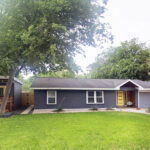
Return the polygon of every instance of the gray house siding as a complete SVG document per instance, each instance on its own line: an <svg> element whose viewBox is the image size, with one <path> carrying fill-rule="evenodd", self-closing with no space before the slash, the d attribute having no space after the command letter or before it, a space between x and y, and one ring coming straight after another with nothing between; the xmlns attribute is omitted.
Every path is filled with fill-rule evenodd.
<svg viewBox="0 0 150 150"><path fill-rule="evenodd" d="M142 108L146 108L150 107L150 92L140 92L139 95L140 99L139 97L139 104L140 106L138 107Z"/></svg>
<svg viewBox="0 0 150 150"><path fill-rule="evenodd" d="M116 107L116 92L114 91L104 91L104 104L86 104L86 91L84 90L57 90L57 104L55 105L48 105L47 102L47 90L35 90L34 93L34 101L35 109L55 109L59 107L68 109L79 108L91 108L95 106L99 108L114 107ZM63 103L62 100L62 99L64 99Z"/></svg>
<svg viewBox="0 0 150 150"><path fill-rule="evenodd" d="M21 99L22 85L20 83L16 82L14 84L14 109L17 109L20 105L21 107Z"/></svg>
<svg viewBox="0 0 150 150"><path fill-rule="evenodd" d="M11 89L10 94L9 96L13 96L14 98L14 109L16 109L21 106L21 96L22 88L22 84L21 84L17 82L13 82ZM0 83L0 86L6 86L6 83Z"/></svg>

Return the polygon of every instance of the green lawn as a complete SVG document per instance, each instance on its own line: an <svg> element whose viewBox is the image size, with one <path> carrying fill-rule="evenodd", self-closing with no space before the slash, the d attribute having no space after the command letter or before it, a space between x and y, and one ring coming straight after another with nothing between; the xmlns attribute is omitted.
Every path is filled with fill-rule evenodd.
<svg viewBox="0 0 150 150"><path fill-rule="evenodd" d="M25 115L21 115L15 116L8 118L0 118L0 150L150 150L150 115L145 115L132 113L120 112L90 112L88 113L79 113L57 114L47 114Z"/></svg>

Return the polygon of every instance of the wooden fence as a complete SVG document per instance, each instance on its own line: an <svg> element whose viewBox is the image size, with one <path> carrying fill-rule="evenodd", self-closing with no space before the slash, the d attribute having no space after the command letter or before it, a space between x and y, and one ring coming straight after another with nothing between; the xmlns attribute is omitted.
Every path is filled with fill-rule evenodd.
<svg viewBox="0 0 150 150"><path fill-rule="evenodd" d="M32 92L23 92L22 95L22 105L25 106L34 105L34 93Z"/></svg>

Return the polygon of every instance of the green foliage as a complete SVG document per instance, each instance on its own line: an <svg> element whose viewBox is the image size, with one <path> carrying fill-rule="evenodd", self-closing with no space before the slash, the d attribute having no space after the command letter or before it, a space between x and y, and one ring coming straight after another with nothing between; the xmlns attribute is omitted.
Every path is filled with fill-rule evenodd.
<svg viewBox="0 0 150 150"><path fill-rule="evenodd" d="M96 62L91 65L90 66L90 74L92 78L111 78L128 79L126 78L133 79L148 80L149 78L149 74L150 68L147 63L150 56L150 49L145 46L145 45L141 43L137 43L136 39L134 39L130 41L126 41L122 43L121 42L121 46L114 48L109 49L106 53L103 53L100 57L99 55L96 61Z"/></svg>
<svg viewBox="0 0 150 150"><path fill-rule="evenodd" d="M87 78L87 75L85 74L77 74L75 78L77 78L82 79Z"/></svg>
<svg viewBox="0 0 150 150"><path fill-rule="evenodd" d="M98 107L96 106L94 106L89 109L93 111L98 111Z"/></svg>
<svg viewBox="0 0 150 150"><path fill-rule="evenodd" d="M64 70L60 71L52 72L44 74L39 74L35 76L31 76L31 77L25 79L22 75L19 75L18 79L21 81L22 81L23 85L22 86L22 91L32 91L30 88L31 85L33 81L36 76L41 77L45 77L60 78L75 78L76 76L77 75L73 72L67 70Z"/></svg>
<svg viewBox="0 0 150 150"><path fill-rule="evenodd" d="M0 70L1 74L8 74L11 68L16 69L16 75L18 75L21 70L30 71L34 73L43 73L51 71L55 71L64 69L68 69L78 71L73 59L76 53L81 53L82 51L80 45L86 45L95 46L100 43L107 39L112 39L112 36L106 30L107 25L99 20L103 18L103 14L105 10L105 5L107 1L104 1L102 5L100 5L94 0L19 0L1 0L0 3L0 64Z"/></svg>
<svg viewBox="0 0 150 150"><path fill-rule="evenodd" d="M81 45L85 45L96 46L98 42L101 43L107 39L112 39L112 36L107 32L106 27L107 26L101 19L103 18L103 14L105 10L105 5L107 2L107 0L103 1L102 5L98 5L100 4L94 0L0 0L0 65L0 69L1 75L8 75L9 77L8 83L6 89L6 93L3 100L2 104L0 108L0 112L3 113L4 112L10 91L10 89L14 76L18 77L18 76L21 71L32 72L35 74L67 69L68 70L73 70L77 71L77 67L74 62L73 57L78 53L82 53Z"/></svg>
<svg viewBox="0 0 150 150"><path fill-rule="evenodd" d="M31 85L35 77L36 76L32 76L26 79L21 75L19 75L18 79L23 83L22 88L23 93L24 92L28 92L32 91L30 88Z"/></svg>
<svg viewBox="0 0 150 150"><path fill-rule="evenodd" d="M37 76L42 77L46 77L59 78L75 78L75 73L73 72L71 72L67 70L61 70L63 71L52 72L45 74L40 74Z"/></svg>
<svg viewBox="0 0 150 150"><path fill-rule="evenodd" d="M0 118L0 149L3 150L66 150L150 150L150 116L148 115L132 113L124 112L91 112L85 113L72 113L42 114L18 115L8 118ZM5 135L5 137L1 135Z"/></svg>
<svg viewBox="0 0 150 150"><path fill-rule="evenodd" d="M114 107L107 107L106 110L111 110L111 111L116 109L112 108Z"/></svg>
<svg viewBox="0 0 150 150"><path fill-rule="evenodd" d="M62 112L64 110L60 107L57 108L57 109L52 112Z"/></svg>

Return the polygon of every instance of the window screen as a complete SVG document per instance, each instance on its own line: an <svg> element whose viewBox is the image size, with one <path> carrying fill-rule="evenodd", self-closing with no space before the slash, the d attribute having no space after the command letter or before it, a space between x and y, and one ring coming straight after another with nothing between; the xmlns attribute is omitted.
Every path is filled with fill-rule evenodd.
<svg viewBox="0 0 150 150"><path fill-rule="evenodd" d="M47 91L47 104L56 104L56 91Z"/></svg>

